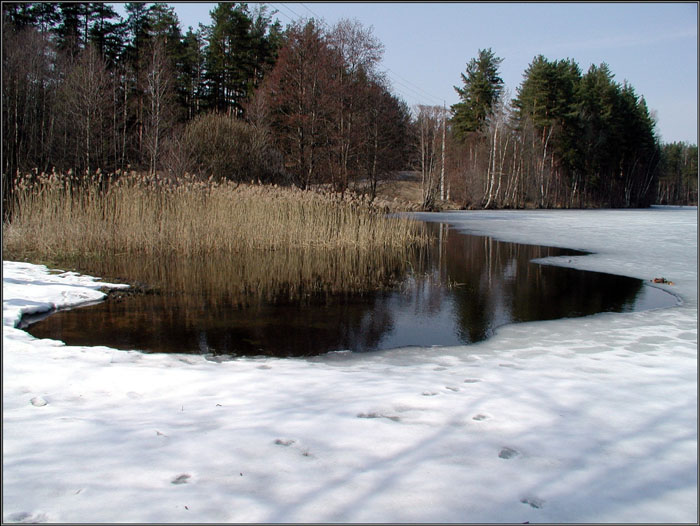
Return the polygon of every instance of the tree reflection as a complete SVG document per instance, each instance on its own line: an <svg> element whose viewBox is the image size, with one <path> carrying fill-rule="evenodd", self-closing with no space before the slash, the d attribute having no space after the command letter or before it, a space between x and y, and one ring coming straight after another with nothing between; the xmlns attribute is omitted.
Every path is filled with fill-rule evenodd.
<svg viewBox="0 0 700 526"><path fill-rule="evenodd" d="M304 356L339 350L367 351L409 345L450 345L478 342L490 336L496 327L509 323L588 315L599 312L632 310L643 286L641 280L533 263L533 259L582 253L570 250L502 242L486 237L462 235L445 224L426 224L435 242L426 249L407 251L398 257L381 254L333 253L309 250L240 253L234 257L187 259L139 259L132 257L92 263L95 275L148 283L157 293L113 298L98 305L55 314L29 328L34 336L60 339L71 345L102 345L155 352L184 352L211 355L251 355Z"/></svg>

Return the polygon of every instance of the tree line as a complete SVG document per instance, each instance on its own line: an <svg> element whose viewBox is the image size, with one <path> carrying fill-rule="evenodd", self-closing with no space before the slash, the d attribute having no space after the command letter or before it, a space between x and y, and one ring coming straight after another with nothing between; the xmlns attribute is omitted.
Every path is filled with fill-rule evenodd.
<svg viewBox="0 0 700 526"><path fill-rule="evenodd" d="M671 204L697 204L697 146L680 143L661 145L655 133L655 122L644 100L628 82L617 83L607 64L591 65L584 74L574 60L549 60L542 55L535 57L526 70L515 97L508 99L498 68L502 60L490 49L484 49L468 63L462 78L462 86L455 86L461 101L451 107L451 141L446 162L451 195L465 206L522 208L527 207L642 207L659 202Z"/></svg>
<svg viewBox="0 0 700 526"><path fill-rule="evenodd" d="M331 27L314 19L282 26L263 4L219 3L210 11L211 23L182 33L174 8L162 3L125 3L125 19L105 3L5 3L2 7L3 50L3 198L9 197L15 175L33 170L83 174L136 170L176 180L185 173L235 180L308 186L325 185L343 193L361 183L374 195L380 181L400 170L414 170L421 174L424 208L437 208L447 198L465 207L526 207L643 206L655 202L686 204L697 202L697 146L680 143L662 146L654 135L654 122L643 100L628 83L618 84L606 64L591 67L584 75L573 60L550 61L540 55L530 64L515 98L510 100L497 71L501 61L489 48L470 61L457 90L461 101L449 109L432 106L408 107L392 90L380 67L384 45L357 21L343 20Z"/></svg>
<svg viewBox="0 0 700 526"><path fill-rule="evenodd" d="M320 21L295 22L283 29L262 4L250 9L246 3L219 3L211 12L211 23L182 34L175 10L165 4L125 3L127 18L123 19L106 3L3 3L3 179L11 179L18 170L91 172L135 169L176 177L186 171L235 180L290 183L303 187L327 183L342 192L358 177L375 183L388 172L404 167L410 121L410 108L391 93L387 82L378 69L384 46L356 21L342 20L330 28Z"/></svg>

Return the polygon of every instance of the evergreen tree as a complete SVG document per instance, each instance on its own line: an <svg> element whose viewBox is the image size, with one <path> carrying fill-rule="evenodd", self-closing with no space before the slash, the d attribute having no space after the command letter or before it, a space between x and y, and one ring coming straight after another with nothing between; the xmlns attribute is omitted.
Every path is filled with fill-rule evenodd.
<svg viewBox="0 0 700 526"><path fill-rule="evenodd" d="M678 205L698 205L698 145L692 145L682 142L674 142L661 146L661 161L657 202L661 204Z"/></svg>
<svg viewBox="0 0 700 526"><path fill-rule="evenodd" d="M93 24L90 30L90 41L94 44L101 55L104 59L108 67L113 67L121 57L125 43L126 31L126 27L124 23L111 5L104 3L93 3Z"/></svg>
<svg viewBox="0 0 700 526"><path fill-rule="evenodd" d="M237 116L242 115L242 104L249 96L249 81L253 78L254 65L252 53L253 44L251 32L252 22L244 3L220 3L211 11L212 23L208 28L208 46L206 56L206 76L210 107Z"/></svg>
<svg viewBox="0 0 700 526"><path fill-rule="evenodd" d="M41 33L44 34L54 30L60 19L59 4L48 2L37 3L31 4L30 11L33 23L37 26Z"/></svg>
<svg viewBox="0 0 700 526"><path fill-rule="evenodd" d="M265 73L274 65L279 49L282 44L283 32L281 24L278 20L272 23L272 16L267 14L267 6L261 4L251 15L252 23L250 31L251 35L251 56L253 68L252 77L252 88L256 89L261 82Z"/></svg>
<svg viewBox="0 0 700 526"><path fill-rule="evenodd" d="M127 40L126 57L127 61L134 65L138 64L139 58L139 52L149 38L150 22L148 6L144 3L138 2L125 3L125 7L127 14L126 26L127 32Z"/></svg>
<svg viewBox="0 0 700 526"><path fill-rule="evenodd" d="M11 27L15 30L19 30L34 25L36 21L34 14L32 12L32 5L34 4L23 2L2 2L2 6L3 26Z"/></svg>
<svg viewBox="0 0 700 526"><path fill-rule="evenodd" d="M591 65L579 84L577 96L578 102L579 155L578 168L584 180L587 190L599 194L602 174L607 174L611 172L615 147L612 124L619 87L613 80L614 76L607 65L603 63L599 66Z"/></svg>
<svg viewBox="0 0 700 526"><path fill-rule="evenodd" d="M573 60L563 60L549 61L543 56L539 54L528 67L524 74L524 79L521 86L517 88L517 96L514 102L518 118L522 120L526 117L530 118L538 129L548 129L556 125L564 124L575 113L575 95L578 82L581 76L578 66Z"/></svg>
<svg viewBox="0 0 700 526"><path fill-rule="evenodd" d="M181 41L182 37L179 25L179 21L174 8L162 3L156 3L151 5L148 12L148 33L150 38L156 37L161 39L165 47L167 54L175 61L181 53Z"/></svg>
<svg viewBox="0 0 700 526"><path fill-rule="evenodd" d="M452 122L456 135L463 138L470 132L478 131L490 116L503 90L503 81L499 75L498 69L503 59L496 56L490 48L479 50L478 58L472 58L466 66L466 75L462 73L463 88L454 86L462 101L450 107L453 113Z"/></svg>
<svg viewBox="0 0 700 526"><path fill-rule="evenodd" d="M204 90L205 43L201 28L194 32L190 26L182 41L182 51L178 67L179 74L178 81L178 90L180 99L186 109L187 120L193 119L200 111L203 104Z"/></svg>
<svg viewBox="0 0 700 526"><path fill-rule="evenodd" d="M517 90L517 96L514 101L516 121L519 127L523 127L526 121L531 122L539 136L543 150L543 159L550 155L551 163L571 174L577 160L578 123L577 116L578 110L577 90L582 75L575 61L569 59L550 61L540 54L534 59L525 72L523 82Z"/></svg>
<svg viewBox="0 0 700 526"><path fill-rule="evenodd" d="M125 157L131 160L132 165L137 165L145 157L144 148L145 114L146 69L148 61L147 49L151 40L151 19L148 5L140 2L131 2L124 5L127 13L126 26L126 44L124 52L124 59L123 92L126 102L123 106L122 127L122 140Z"/></svg>
<svg viewBox="0 0 700 526"><path fill-rule="evenodd" d="M61 20L57 30L57 39L58 49L66 53L73 58L84 45L85 41L82 37L81 33L82 21L84 10L83 4L77 3L64 2L59 4L60 10Z"/></svg>

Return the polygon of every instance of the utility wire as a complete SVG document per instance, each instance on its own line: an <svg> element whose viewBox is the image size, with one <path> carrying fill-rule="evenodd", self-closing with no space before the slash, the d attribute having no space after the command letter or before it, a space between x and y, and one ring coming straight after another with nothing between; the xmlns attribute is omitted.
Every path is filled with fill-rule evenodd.
<svg viewBox="0 0 700 526"><path fill-rule="evenodd" d="M287 13L283 12L277 7L273 4L271 3L266 4L270 6L275 10L276 13L274 14L279 14L283 15L289 20L294 23L294 19L290 17Z"/></svg>
<svg viewBox="0 0 700 526"><path fill-rule="evenodd" d="M443 104L445 100L430 93L413 83L409 81L392 70L388 68L384 68L387 75L392 83L394 90L398 92L406 98L414 98L423 99L427 98L435 104ZM300 15L284 3L277 3L277 5L271 3L267 4L271 6L291 21L296 21L285 12L280 10L281 7L290 12L299 19L307 18ZM303 3L298 3L305 9L320 20L319 15L309 8ZM408 96L407 92L409 92L413 95Z"/></svg>
<svg viewBox="0 0 700 526"><path fill-rule="evenodd" d="M320 20L321 18L321 17L303 3L301 3L299 4L303 7L313 15L314 15L317 20Z"/></svg>
<svg viewBox="0 0 700 526"><path fill-rule="evenodd" d="M297 19L300 19L305 18L300 15L293 10L287 5L283 3L279 3L278 5L285 8L287 10L297 17Z"/></svg>
<svg viewBox="0 0 700 526"><path fill-rule="evenodd" d="M408 84L398 79L396 74L387 69L388 75L395 89L397 84L403 88L403 90L407 90L413 94L412 98L416 97L420 99L430 99L433 103L438 104L443 104L443 99L437 97L432 95L420 92L413 88Z"/></svg>
<svg viewBox="0 0 700 526"><path fill-rule="evenodd" d="M427 96L427 97L436 101L443 101L443 97L438 97L426 91L420 87L401 76L399 74L388 68L385 68L386 70L394 75L410 86L414 87L414 91L420 92L423 96Z"/></svg>

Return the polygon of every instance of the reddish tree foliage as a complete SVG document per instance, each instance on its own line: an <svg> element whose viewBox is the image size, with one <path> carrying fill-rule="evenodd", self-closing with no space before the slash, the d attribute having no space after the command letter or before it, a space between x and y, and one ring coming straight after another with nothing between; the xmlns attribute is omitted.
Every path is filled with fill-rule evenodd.
<svg viewBox="0 0 700 526"><path fill-rule="evenodd" d="M337 88L337 78L335 74L342 63L340 55L331 49L320 28L311 21L304 25L296 24L289 29L285 46L280 51L276 65L264 81L259 95L268 101L269 123L275 134L278 145L286 160L286 168L291 174L295 183L304 188L312 184L325 181L324 174L328 173L331 145L329 139L332 129L334 92Z"/></svg>

